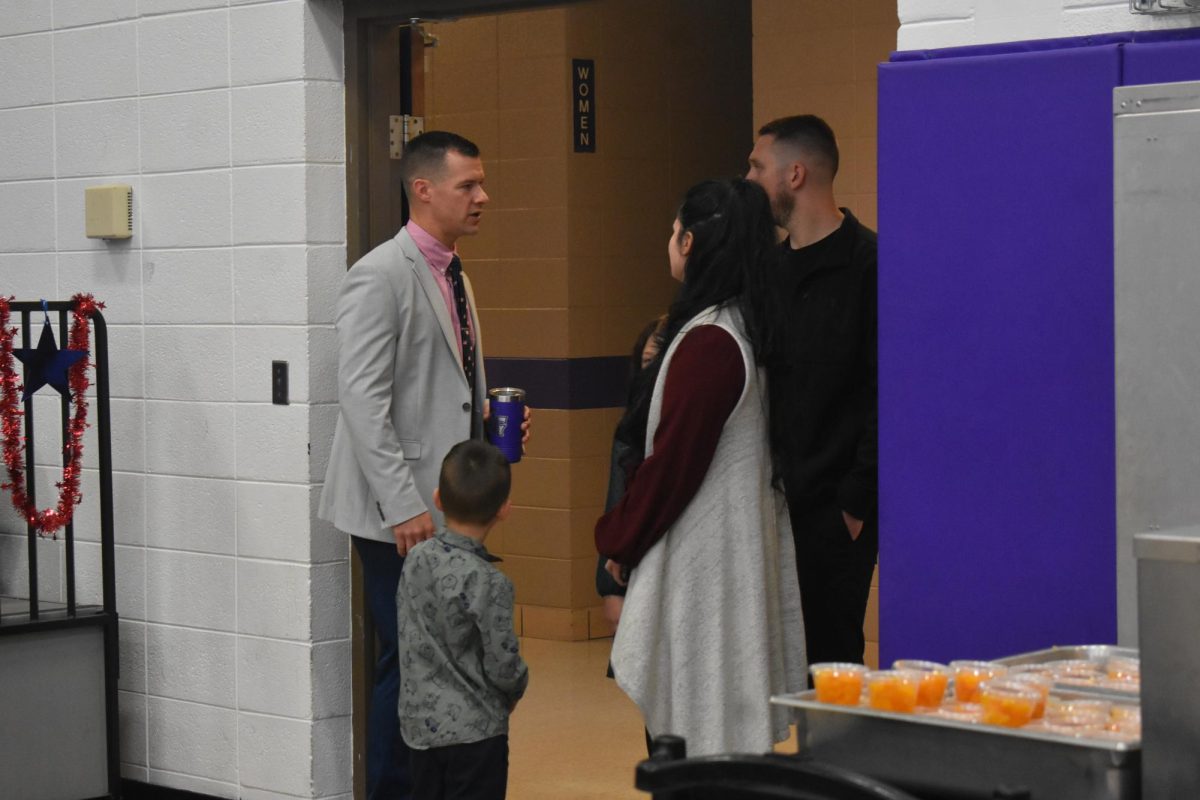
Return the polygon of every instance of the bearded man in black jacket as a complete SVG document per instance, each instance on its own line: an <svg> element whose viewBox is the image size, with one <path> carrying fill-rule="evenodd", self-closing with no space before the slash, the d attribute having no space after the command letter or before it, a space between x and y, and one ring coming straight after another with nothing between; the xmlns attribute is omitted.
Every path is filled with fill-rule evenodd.
<svg viewBox="0 0 1200 800"><path fill-rule="evenodd" d="M788 449L782 474L795 539L809 663L834 661L862 663L864 654L863 625L878 548L877 461L877 235L835 202L833 184L838 168L839 154L834 132L819 116L803 115L774 120L761 128L749 160L747 178L761 184L769 195L777 224L788 232L781 246L780 296L787 305L786 357L770 371L773 423L785 430Z"/></svg>

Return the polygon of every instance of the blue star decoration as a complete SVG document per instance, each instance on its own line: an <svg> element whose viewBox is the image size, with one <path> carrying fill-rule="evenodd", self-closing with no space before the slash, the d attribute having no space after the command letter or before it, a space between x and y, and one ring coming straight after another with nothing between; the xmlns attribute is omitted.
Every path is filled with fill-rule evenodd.
<svg viewBox="0 0 1200 800"><path fill-rule="evenodd" d="M44 386L48 385L65 395L70 393L68 369L88 355L86 351L65 349L58 349L49 321L44 324L37 348L26 348L14 349L13 354L25 365L25 389L22 400L26 400Z"/></svg>

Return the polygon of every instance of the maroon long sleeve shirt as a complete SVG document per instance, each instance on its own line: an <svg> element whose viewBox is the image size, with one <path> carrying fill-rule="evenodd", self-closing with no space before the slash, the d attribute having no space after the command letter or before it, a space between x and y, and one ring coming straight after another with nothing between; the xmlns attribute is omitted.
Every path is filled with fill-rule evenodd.
<svg viewBox="0 0 1200 800"><path fill-rule="evenodd" d="M653 438L653 452L630 475L624 497L596 522L595 539L598 552L625 566L635 567L652 545L663 536L695 496L708 471L725 424L743 392L746 377L741 350L730 333L715 325L702 325L686 333L675 349L664 383L660 419Z"/></svg>

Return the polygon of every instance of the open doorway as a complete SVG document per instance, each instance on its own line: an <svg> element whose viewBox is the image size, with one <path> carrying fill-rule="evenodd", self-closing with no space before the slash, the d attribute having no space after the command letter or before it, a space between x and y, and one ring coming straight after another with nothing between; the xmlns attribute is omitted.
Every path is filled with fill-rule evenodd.
<svg viewBox="0 0 1200 800"><path fill-rule="evenodd" d="M622 372L638 329L665 309L674 289L666 268L665 246L679 195L696 180L742 174L756 126L775 116L811 111L829 119L845 144L838 197L874 226L874 66L895 47L896 3L865 0L833 6L789 0L707 0L703 2L610 0L563 4L504 2L411 3L346 2L349 262L394 233L403 221L400 186L390 154L389 116L419 116L425 130L450 129L476 141L482 151L491 199L480 234L459 244L476 291L485 337L489 378L539 386L538 429L529 453L514 473L514 515L488 539L516 586L521 634L530 639L586 640L610 635L594 590L593 525L603 502L612 429L620 413ZM361 765L365 698L369 683L368 625L355 588L355 760ZM592 150L576 148L576 60L590 68ZM869 621L868 638L877 642L877 628Z"/></svg>

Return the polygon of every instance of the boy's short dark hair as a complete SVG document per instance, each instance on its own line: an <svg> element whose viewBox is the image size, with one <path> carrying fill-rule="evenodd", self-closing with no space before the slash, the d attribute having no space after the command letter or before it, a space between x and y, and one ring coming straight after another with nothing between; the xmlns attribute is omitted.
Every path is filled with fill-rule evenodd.
<svg viewBox="0 0 1200 800"><path fill-rule="evenodd" d="M439 493L443 511L447 518L466 523L483 525L492 520L508 498L511 485L510 465L504 455L495 446L479 440L468 440L459 443L452 448L443 461L439 478Z"/></svg>
<svg viewBox="0 0 1200 800"><path fill-rule="evenodd" d="M444 167L447 153L453 151L469 158L478 158L480 153L477 145L460 135L445 131L429 131L414 138L406 144L399 167L405 191L409 192L412 181L418 177L436 178Z"/></svg>
<svg viewBox="0 0 1200 800"><path fill-rule="evenodd" d="M759 129L759 136L769 135L774 137L776 142L794 146L825 163L832 176L836 176L839 165L839 150L833 130L823 119L815 115L808 114L780 118L767 123Z"/></svg>

